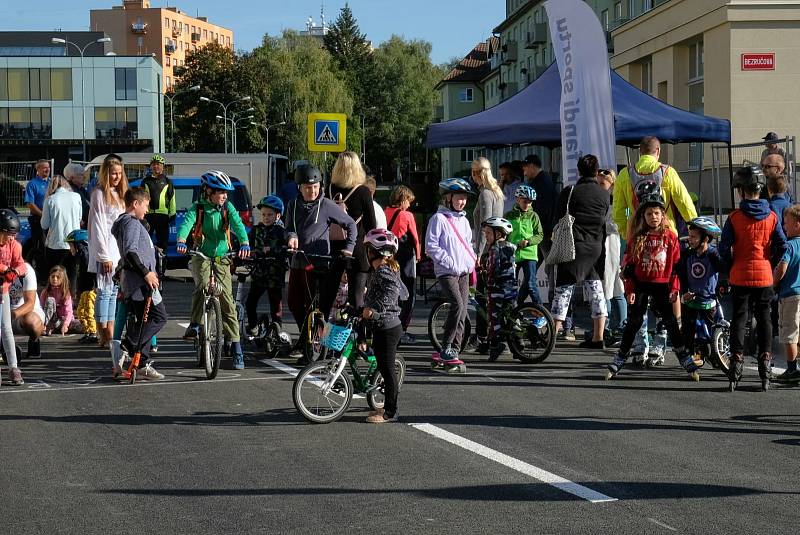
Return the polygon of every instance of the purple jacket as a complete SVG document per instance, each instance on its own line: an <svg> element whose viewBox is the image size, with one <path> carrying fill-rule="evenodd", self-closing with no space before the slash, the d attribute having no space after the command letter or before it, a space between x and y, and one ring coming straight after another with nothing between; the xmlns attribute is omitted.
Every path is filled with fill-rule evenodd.
<svg viewBox="0 0 800 535"><path fill-rule="evenodd" d="M472 231L465 212L456 212L442 206L428 223L426 238L426 253L433 260L435 273L437 277L448 275L462 275L474 271L476 259L471 246ZM456 235L448 221L448 218L461 236L461 241Z"/></svg>

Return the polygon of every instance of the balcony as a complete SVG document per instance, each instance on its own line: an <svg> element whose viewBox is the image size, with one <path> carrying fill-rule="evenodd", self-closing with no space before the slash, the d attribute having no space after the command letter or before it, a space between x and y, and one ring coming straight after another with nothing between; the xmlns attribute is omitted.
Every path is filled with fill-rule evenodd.
<svg viewBox="0 0 800 535"><path fill-rule="evenodd" d="M526 33L526 38L525 49L532 49L542 45L546 44L548 32L547 24L543 23L538 23L533 25L532 30Z"/></svg>
<svg viewBox="0 0 800 535"><path fill-rule="evenodd" d="M146 34L147 32L147 23L136 22L131 24L131 29L132 33L137 34Z"/></svg>
<svg viewBox="0 0 800 535"><path fill-rule="evenodd" d="M169 44L165 44L165 52L168 56L169 55L173 54L176 50L176 48L175 44L171 43Z"/></svg>
<svg viewBox="0 0 800 535"><path fill-rule="evenodd" d="M192 42L196 42L200 41L201 37L201 34L199 33L192 33L191 36L191 40Z"/></svg>
<svg viewBox="0 0 800 535"><path fill-rule="evenodd" d="M504 65L508 65L517 61L518 57L517 41L507 41L505 45L501 49L501 63Z"/></svg>

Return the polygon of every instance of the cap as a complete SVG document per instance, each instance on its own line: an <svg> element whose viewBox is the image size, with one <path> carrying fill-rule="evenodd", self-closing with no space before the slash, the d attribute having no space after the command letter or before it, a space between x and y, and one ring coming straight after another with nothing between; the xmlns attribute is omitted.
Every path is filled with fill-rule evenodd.
<svg viewBox="0 0 800 535"><path fill-rule="evenodd" d="M776 142L780 139L776 132L768 132L762 139L768 142Z"/></svg>

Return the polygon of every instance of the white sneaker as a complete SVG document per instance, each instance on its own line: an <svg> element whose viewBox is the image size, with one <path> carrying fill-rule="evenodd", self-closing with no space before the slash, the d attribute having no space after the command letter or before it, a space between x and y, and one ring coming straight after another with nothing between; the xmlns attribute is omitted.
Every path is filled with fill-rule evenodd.
<svg viewBox="0 0 800 535"><path fill-rule="evenodd" d="M137 372L137 376L144 379L155 380L162 380L165 376L152 367L152 362L147 362L144 368L140 368Z"/></svg>

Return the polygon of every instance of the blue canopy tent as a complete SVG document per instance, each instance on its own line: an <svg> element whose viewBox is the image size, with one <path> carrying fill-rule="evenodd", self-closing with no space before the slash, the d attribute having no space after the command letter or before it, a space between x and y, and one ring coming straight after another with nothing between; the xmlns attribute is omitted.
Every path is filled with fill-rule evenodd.
<svg viewBox="0 0 800 535"><path fill-rule="evenodd" d="M429 125L426 145L430 148L487 146L492 147L524 144L556 147L561 145L560 105L561 85L557 64L553 63L537 80L513 97L487 110L460 119ZM667 143L702 142L724 142L730 144L731 138L730 121L696 114L669 105L639 90L612 70L611 78L615 128L617 145L637 145L643 136L652 135Z"/></svg>

